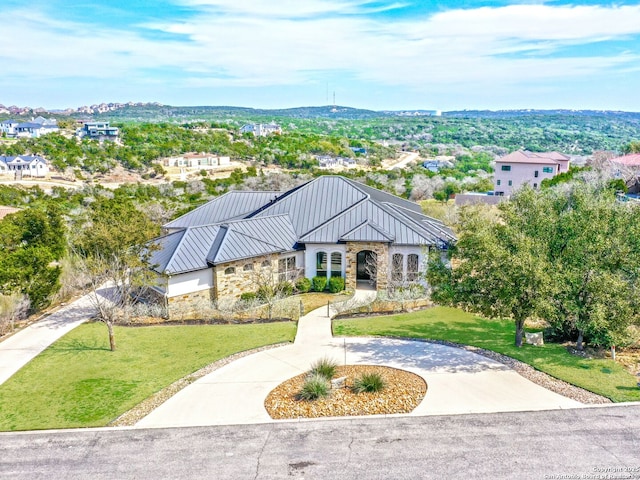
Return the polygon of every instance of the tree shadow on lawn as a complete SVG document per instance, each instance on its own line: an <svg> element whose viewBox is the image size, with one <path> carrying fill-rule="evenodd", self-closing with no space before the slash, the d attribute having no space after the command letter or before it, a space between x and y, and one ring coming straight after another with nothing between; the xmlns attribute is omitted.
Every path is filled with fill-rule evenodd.
<svg viewBox="0 0 640 480"><path fill-rule="evenodd" d="M367 339L347 339L347 354L348 364L354 361L363 364L383 365L422 371L428 373L477 373L487 371L499 371L510 370L507 366L477 354L458 348L421 341L384 338L371 338Z"/></svg>
<svg viewBox="0 0 640 480"><path fill-rule="evenodd" d="M111 351L109 347L104 343L97 340L90 341L75 339L69 339L67 340L60 340L50 347L53 352L65 354L70 354L88 351Z"/></svg>

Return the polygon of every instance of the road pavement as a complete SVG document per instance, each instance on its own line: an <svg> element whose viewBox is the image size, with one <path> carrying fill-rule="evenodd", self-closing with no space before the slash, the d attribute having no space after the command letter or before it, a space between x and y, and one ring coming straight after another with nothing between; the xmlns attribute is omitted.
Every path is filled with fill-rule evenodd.
<svg viewBox="0 0 640 480"><path fill-rule="evenodd" d="M103 429L54 432L0 433L0 479L22 480L93 479L234 479L340 479L497 479L640 478L640 404L563 410L448 416L340 419L246 425L164 429Z"/></svg>

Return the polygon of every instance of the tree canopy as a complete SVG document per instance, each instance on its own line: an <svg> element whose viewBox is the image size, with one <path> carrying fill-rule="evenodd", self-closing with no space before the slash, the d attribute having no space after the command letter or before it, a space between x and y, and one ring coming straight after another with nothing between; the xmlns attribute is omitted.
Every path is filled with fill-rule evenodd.
<svg viewBox="0 0 640 480"><path fill-rule="evenodd" d="M499 217L492 218L473 208L464 209L461 216L458 244L450 251L451 269L438 258L432 259L428 275L433 291L433 298L442 303L462 306L490 317L513 318L516 328L516 346L522 345L524 323L527 319L544 318L557 327L576 334L577 348L582 349L583 337L597 345L614 345L623 339L629 324L638 320L640 309L637 299L636 287L640 270L640 208L618 202L606 183L597 186L575 183L539 192L525 188L499 206Z"/></svg>

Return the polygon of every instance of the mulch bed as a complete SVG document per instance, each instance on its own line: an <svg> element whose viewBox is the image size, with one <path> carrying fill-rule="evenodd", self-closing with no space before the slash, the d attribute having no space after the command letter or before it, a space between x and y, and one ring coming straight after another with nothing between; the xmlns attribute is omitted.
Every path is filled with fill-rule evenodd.
<svg viewBox="0 0 640 480"><path fill-rule="evenodd" d="M299 400L298 396L307 374L301 374L286 381L270 392L265 401L265 408L273 419L288 419L391 414L409 413L421 402L427 392L427 386L423 378L407 371L381 366L357 365L338 366L335 378L346 377L345 387L333 389L328 397L311 401ZM355 393L352 389L354 379L365 373L379 372L385 382L385 386L379 393Z"/></svg>

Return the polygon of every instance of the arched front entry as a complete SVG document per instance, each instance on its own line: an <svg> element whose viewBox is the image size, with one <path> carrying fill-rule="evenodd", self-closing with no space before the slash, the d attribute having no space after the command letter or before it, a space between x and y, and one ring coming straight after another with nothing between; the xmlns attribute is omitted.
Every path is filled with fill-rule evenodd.
<svg viewBox="0 0 640 480"><path fill-rule="evenodd" d="M365 281L376 282L377 272L377 257L376 253L370 250L364 250L357 253L357 281Z"/></svg>

